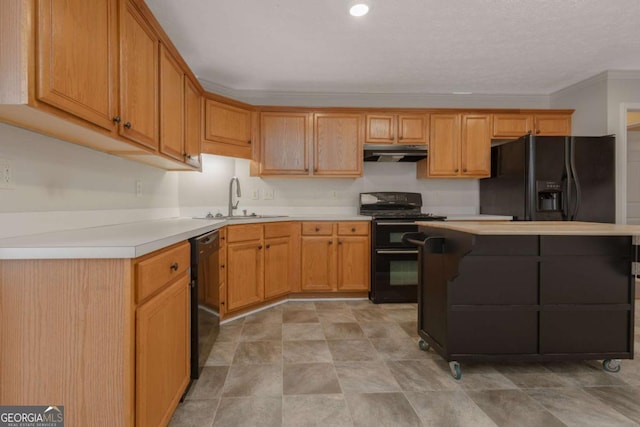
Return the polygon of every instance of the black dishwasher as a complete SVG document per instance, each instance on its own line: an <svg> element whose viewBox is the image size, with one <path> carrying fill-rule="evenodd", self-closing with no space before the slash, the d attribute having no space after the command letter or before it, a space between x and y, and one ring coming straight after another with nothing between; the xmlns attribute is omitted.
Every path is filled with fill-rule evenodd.
<svg viewBox="0 0 640 427"><path fill-rule="evenodd" d="M218 314L219 294L219 241L218 230L213 231L190 239L191 247L191 379L198 379L219 332L219 318Z"/></svg>

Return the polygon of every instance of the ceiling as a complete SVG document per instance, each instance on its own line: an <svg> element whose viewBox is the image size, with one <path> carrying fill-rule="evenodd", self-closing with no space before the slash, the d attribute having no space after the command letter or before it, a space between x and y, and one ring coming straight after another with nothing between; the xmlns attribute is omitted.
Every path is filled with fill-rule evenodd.
<svg viewBox="0 0 640 427"><path fill-rule="evenodd" d="M546 95L607 70L640 70L640 0L367 0L371 6L369 14L358 19L349 15L350 0L145 0L198 78L235 90L289 92L450 94L457 91L479 94Z"/></svg>

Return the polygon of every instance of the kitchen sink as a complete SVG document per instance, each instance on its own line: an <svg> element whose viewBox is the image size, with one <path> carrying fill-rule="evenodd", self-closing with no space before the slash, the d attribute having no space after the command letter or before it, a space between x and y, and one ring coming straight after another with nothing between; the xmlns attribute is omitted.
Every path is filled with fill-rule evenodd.
<svg viewBox="0 0 640 427"><path fill-rule="evenodd" d="M242 220L257 219L280 218L284 218L288 216L284 215L253 215L221 216L216 216L210 215L202 217L193 217L193 219L221 220Z"/></svg>

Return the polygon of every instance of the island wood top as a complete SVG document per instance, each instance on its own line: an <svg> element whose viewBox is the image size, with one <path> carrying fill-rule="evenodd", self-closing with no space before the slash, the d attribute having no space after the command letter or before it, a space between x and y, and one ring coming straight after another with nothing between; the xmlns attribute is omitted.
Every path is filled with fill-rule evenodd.
<svg viewBox="0 0 640 427"><path fill-rule="evenodd" d="M478 235L578 235L601 236L640 236L640 225L607 224L601 223L569 221L471 221L459 222L417 221L416 224L433 228L452 230Z"/></svg>

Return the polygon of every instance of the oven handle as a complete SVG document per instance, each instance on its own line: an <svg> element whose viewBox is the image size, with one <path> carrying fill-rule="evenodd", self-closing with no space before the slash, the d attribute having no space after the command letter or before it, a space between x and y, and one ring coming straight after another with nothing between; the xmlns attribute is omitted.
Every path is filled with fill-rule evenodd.
<svg viewBox="0 0 640 427"><path fill-rule="evenodd" d="M376 250L375 252L378 254L418 254L418 250Z"/></svg>
<svg viewBox="0 0 640 427"><path fill-rule="evenodd" d="M398 226L415 225L415 221L411 220L413 221L397 222L378 222L374 223L377 225L386 226Z"/></svg>

